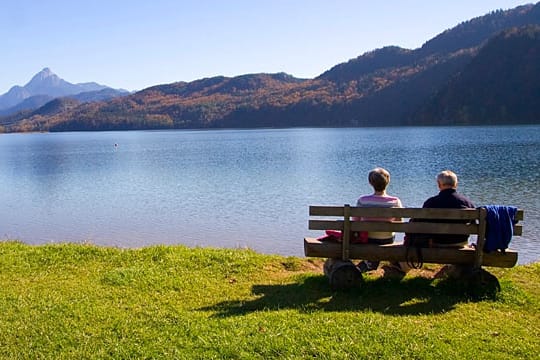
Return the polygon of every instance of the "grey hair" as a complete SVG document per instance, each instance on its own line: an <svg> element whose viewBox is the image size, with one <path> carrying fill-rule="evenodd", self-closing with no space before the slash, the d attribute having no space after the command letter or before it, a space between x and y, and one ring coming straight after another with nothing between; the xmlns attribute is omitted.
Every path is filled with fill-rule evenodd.
<svg viewBox="0 0 540 360"><path fill-rule="evenodd" d="M443 171L442 171L437 175L436 180L442 184L443 185L450 186L454 188L457 187L458 180L457 175L453 172L449 170L445 170Z"/></svg>

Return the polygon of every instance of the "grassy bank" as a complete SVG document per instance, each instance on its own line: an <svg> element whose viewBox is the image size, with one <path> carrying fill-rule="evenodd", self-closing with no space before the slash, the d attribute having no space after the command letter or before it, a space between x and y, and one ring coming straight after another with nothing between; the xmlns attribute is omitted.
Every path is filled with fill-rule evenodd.
<svg viewBox="0 0 540 360"><path fill-rule="evenodd" d="M9 359L163 358L196 359L230 359L306 358L329 359L383 358L390 359L534 359L540 350L540 263L511 269L489 269L500 279L502 290L496 298L473 301L461 292L459 283L433 279L429 275L399 277L370 274L362 289L338 293L332 292L320 269L320 262L306 259L262 255L246 250L190 249L180 246L125 250L81 245L28 246L18 243L0 243L0 358Z"/></svg>

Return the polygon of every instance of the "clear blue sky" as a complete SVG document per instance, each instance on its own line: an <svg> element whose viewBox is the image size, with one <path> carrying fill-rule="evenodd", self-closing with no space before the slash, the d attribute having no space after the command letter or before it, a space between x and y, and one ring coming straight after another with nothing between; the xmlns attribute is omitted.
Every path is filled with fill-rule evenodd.
<svg viewBox="0 0 540 360"><path fill-rule="evenodd" d="M89 0L1 0L0 5L0 95L15 85L25 85L35 73L47 67L64 79L74 83L94 81L113 87L135 90L158 84L192 80L219 75L234 76L243 74L284 72L300 78L312 78L335 65L377 48L392 45L413 49L445 30L462 22L498 9L508 9L534 1L492 0L410 0L406 1L390 0L380 1L344 0Z"/></svg>

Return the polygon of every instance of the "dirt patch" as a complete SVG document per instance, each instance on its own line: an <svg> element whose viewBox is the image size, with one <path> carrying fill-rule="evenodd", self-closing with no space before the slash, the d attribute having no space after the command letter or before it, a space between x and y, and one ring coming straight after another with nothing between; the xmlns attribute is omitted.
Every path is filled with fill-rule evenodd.
<svg viewBox="0 0 540 360"><path fill-rule="evenodd" d="M376 277L385 277L389 276L394 277L401 277L405 276L412 277L420 277L428 279L442 278L447 276L453 272L453 268L447 265L425 264L421 269L415 269L410 267L405 263L400 263L400 266L404 271L399 270L388 262L381 262L377 270L368 271L366 274ZM323 272L324 263L326 259L322 258L309 258L302 261L300 267L296 270L303 272ZM355 264L360 261L353 261Z"/></svg>
<svg viewBox="0 0 540 360"><path fill-rule="evenodd" d="M425 265L419 269L415 269L408 266L404 263L400 263L401 271L392 265L387 263L382 263L377 270L369 271L368 274L378 277L397 276L420 277L428 279L440 278L448 276L453 270L446 265Z"/></svg>
<svg viewBox="0 0 540 360"><path fill-rule="evenodd" d="M323 271L323 269L324 263L326 259L323 259L317 258L315 259L307 259L307 260L303 262L302 270L309 271Z"/></svg>
<svg viewBox="0 0 540 360"><path fill-rule="evenodd" d="M403 277L405 275L412 277L421 277L429 279L438 278L444 275L449 271L445 265L434 265L428 264L419 269L415 269L408 266L404 263L400 263L401 268L405 271L401 271L387 262L382 262L377 270L368 271L367 274L377 277L390 276L399 276ZM308 259L302 262L300 271L315 272L322 272L323 270L324 263L326 259L314 258L312 259ZM358 261L352 261L356 264Z"/></svg>

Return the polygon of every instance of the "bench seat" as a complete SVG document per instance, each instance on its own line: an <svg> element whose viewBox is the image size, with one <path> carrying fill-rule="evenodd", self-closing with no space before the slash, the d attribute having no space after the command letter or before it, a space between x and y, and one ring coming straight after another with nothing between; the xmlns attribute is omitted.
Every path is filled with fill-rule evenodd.
<svg viewBox="0 0 540 360"><path fill-rule="evenodd" d="M415 248L410 249L407 257L407 249L402 243L397 244L382 245L370 244L349 244L349 259L362 259L377 260L395 262L403 262L408 261L419 262ZM476 249L465 247L461 248L422 248L423 263L454 264L474 264ZM342 254L342 244L337 242L327 241L321 241L315 238L304 238L304 254L309 257L341 258ZM518 253L513 250L507 249L504 253L499 251L495 252L483 253L481 266L511 268L517 263Z"/></svg>

